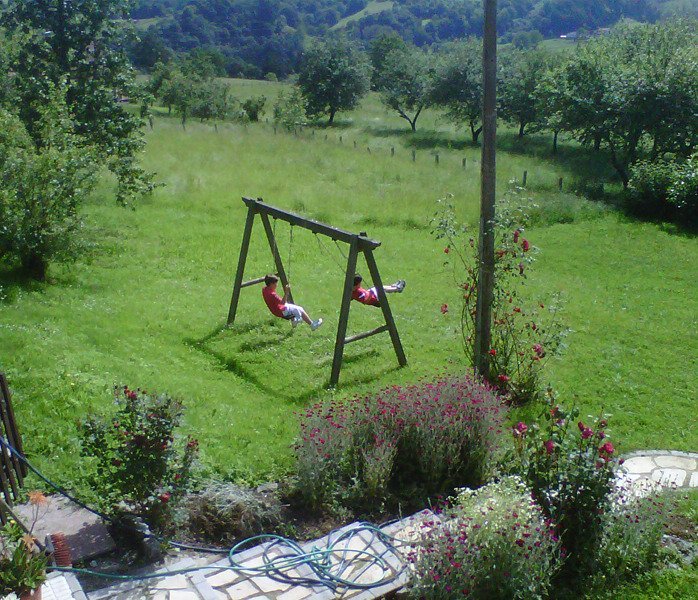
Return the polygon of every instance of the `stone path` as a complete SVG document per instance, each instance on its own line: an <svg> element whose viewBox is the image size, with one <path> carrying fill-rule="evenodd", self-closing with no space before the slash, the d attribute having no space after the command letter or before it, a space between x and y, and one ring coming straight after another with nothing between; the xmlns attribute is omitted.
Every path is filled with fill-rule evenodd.
<svg viewBox="0 0 698 600"><path fill-rule="evenodd" d="M42 586L41 592L42 596L42 600L86 600L86 596L76 578L73 574L52 573L48 575L46 582ZM17 600L16 595L12 594L5 598L5 600Z"/></svg>
<svg viewBox="0 0 698 600"><path fill-rule="evenodd" d="M634 493L641 493L661 487L673 487L679 489L698 488L698 453L691 453L675 451L640 451L625 455L625 461L622 467L623 472L619 476L619 481L628 485Z"/></svg>

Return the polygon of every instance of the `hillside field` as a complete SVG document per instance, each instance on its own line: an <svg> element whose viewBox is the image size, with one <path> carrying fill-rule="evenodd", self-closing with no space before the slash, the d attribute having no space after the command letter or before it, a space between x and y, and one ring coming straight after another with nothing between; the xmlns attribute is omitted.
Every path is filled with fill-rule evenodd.
<svg viewBox="0 0 698 600"><path fill-rule="evenodd" d="M371 95L357 111L339 117L339 125L293 135L274 131L271 123L214 126L190 122L184 131L176 118L161 111L149 136L145 162L165 185L131 210L115 206L111 181L106 176L86 210L91 253L75 264L51 268L49 284L28 283L7 269L0 274L0 366L9 376L28 455L51 476L66 483L78 481L81 469L74 422L91 410L109 411L112 386L120 384L167 392L185 399L185 431L200 438L204 465L225 477L256 482L289 471L297 412L316 400L370 393L388 385L409 383L445 370L464 370L456 310L442 315L440 305L459 306L451 269L444 266L443 243L433 239L429 225L438 199L452 193L461 218L471 226L477 222L479 198L479 150L434 113L426 112L413 136L407 124L388 112ZM501 196L528 171L528 187L519 196L532 199L535 223L525 234L540 251L526 291L538 299L559 290L565 299L564 321L569 325L568 349L549 364L545 378L558 390L562 404L578 403L584 415L605 410L613 414L610 433L622 452L640 448L698 449L695 403L698 384L696 322L698 311L698 247L695 238L662 224L643 223L570 192L583 179L603 181L612 194L617 188L605 159L564 140L558 158L550 156L550 140L545 134L520 141L503 127L498 158L498 189ZM294 229L290 274L297 301L326 322L316 333L270 317L256 287L243 290L236 327L224 329L245 214L240 196L260 196L271 203L351 231L364 231L383 243L375 255L385 281L407 280L406 292L389 297L410 365L399 370L387 334L349 345L338 390L326 390L343 280L342 255L329 240L316 240L311 232ZM254 232L246 275L253 278L273 269L259 222ZM272 104L282 84L231 81L238 99L264 93ZM349 328L352 333L378 326L381 312L353 304ZM290 232L286 223L277 223L281 256L288 261ZM512 417L521 419L537 411L529 408ZM563 177L563 193L557 191L558 178Z"/></svg>

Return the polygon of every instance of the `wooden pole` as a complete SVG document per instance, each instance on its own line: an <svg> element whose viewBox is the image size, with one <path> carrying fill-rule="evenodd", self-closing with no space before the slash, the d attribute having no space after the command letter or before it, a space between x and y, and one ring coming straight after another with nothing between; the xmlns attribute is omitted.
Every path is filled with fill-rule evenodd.
<svg viewBox="0 0 698 600"><path fill-rule="evenodd" d="M465 157L463 157L462 160L462 166L465 170L467 162L467 158Z"/></svg>
<svg viewBox="0 0 698 600"><path fill-rule="evenodd" d="M351 242L347 262L347 269L345 275L345 279L336 338L330 381L330 386L336 386L338 382L341 369L345 340L350 308L352 292L358 253L358 235Z"/></svg>
<svg viewBox="0 0 698 600"><path fill-rule="evenodd" d="M522 186L525 187L526 187L527 183L527 170L524 170L523 173Z"/></svg>
<svg viewBox="0 0 698 600"><path fill-rule="evenodd" d="M483 141L481 157L481 204L479 230L479 257L478 290L476 310L474 351L475 369L483 377L489 373L489 351L491 343L491 326L494 278L494 230L496 187L496 93L497 43L496 22L497 0L484 0L483 72Z"/></svg>
<svg viewBox="0 0 698 600"><path fill-rule="evenodd" d="M393 345L400 366L405 366L407 362L397 329L388 301L377 265L374 258L372 250L368 249L363 252L373 283L376 289L381 308Z"/></svg>
<svg viewBox="0 0 698 600"><path fill-rule="evenodd" d="M416 151L414 150L412 150L412 161L415 162L416 160Z"/></svg>
<svg viewBox="0 0 698 600"><path fill-rule="evenodd" d="M561 176L558 181L558 190L561 192L563 188L563 179Z"/></svg>
<svg viewBox="0 0 698 600"><path fill-rule="evenodd" d="M234 322L240 295L241 286L243 279L245 266L251 235L255 215L255 211L252 207L248 207L248 211L241 245L237 270L235 278L230 306L226 325L231 326Z"/></svg>

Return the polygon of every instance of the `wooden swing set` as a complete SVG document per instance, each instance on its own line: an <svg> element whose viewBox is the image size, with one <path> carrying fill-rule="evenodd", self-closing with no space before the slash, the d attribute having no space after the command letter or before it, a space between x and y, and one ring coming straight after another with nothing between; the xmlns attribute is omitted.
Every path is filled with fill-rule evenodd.
<svg viewBox="0 0 698 600"><path fill-rule="evenodd" d="M243 282L245 266L256 214L260 216L274 261L277 274L284 288L289 282L278 248L275 232L269 217L290 223L291 228L291 244L293 227L297 226L319 235L328 237L336 243L341 242L349 245L339 319L330 379L330 386L336 386L339 380L345 345L385 332L389 333L399 365L404 367L407 362L374 256L372 251L380 246L380 242L368 238L364 231L357 234L335 228L329 225L266 204L261 198L255 199L243 197L242 199L248 209L227 321L229 327L234 325L241 289L264 282L264 276ZM385 324L371 330L346 337L348 321L357 262L359 253L363 254L377 293ZM290 292L288 298L290 302L294 302Z"/></svg>

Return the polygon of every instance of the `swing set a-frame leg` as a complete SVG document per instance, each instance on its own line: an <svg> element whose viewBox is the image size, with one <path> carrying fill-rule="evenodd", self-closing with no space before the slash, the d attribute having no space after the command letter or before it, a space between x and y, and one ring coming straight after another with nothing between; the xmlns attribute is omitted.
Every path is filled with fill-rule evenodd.
<svg viewBox="0 0 698 600"><path fill-rule="evenodd" d="M351 301L354 278L356 270L358 251L358 241L355 237L351 242L348 255L344 286L335 346L330 381L330 386L336 386L339 380L342 362Z"/></svg>
<svg viewBox="0 0 698 600"><path fill-rule="evenodd" d="M277 273L284 289L289 282L283 264L271 223L267 214L261 213L260 214L270 248L274 261ZM289 302L294 303L292 292L290 292L287 296Z"/></svg>
<svg viewBox="0 0 698 600"><path fill-rule="evenodd" d="M227 320L227 326L231 326L234 322L240 295L247 255L248 253L252 229L254 223L255 211L250 207L247 214L240 251L238 265L233 287L232 297Z"/></svg>
<svg viewBox="0 0 698 600"><path fill-rule="evenodd" d="M405 366L407 362L396 325L390 308L380 275L372 250L368 249L363 252L372 280L377 292L380 305L400 367Z"/></svg>

